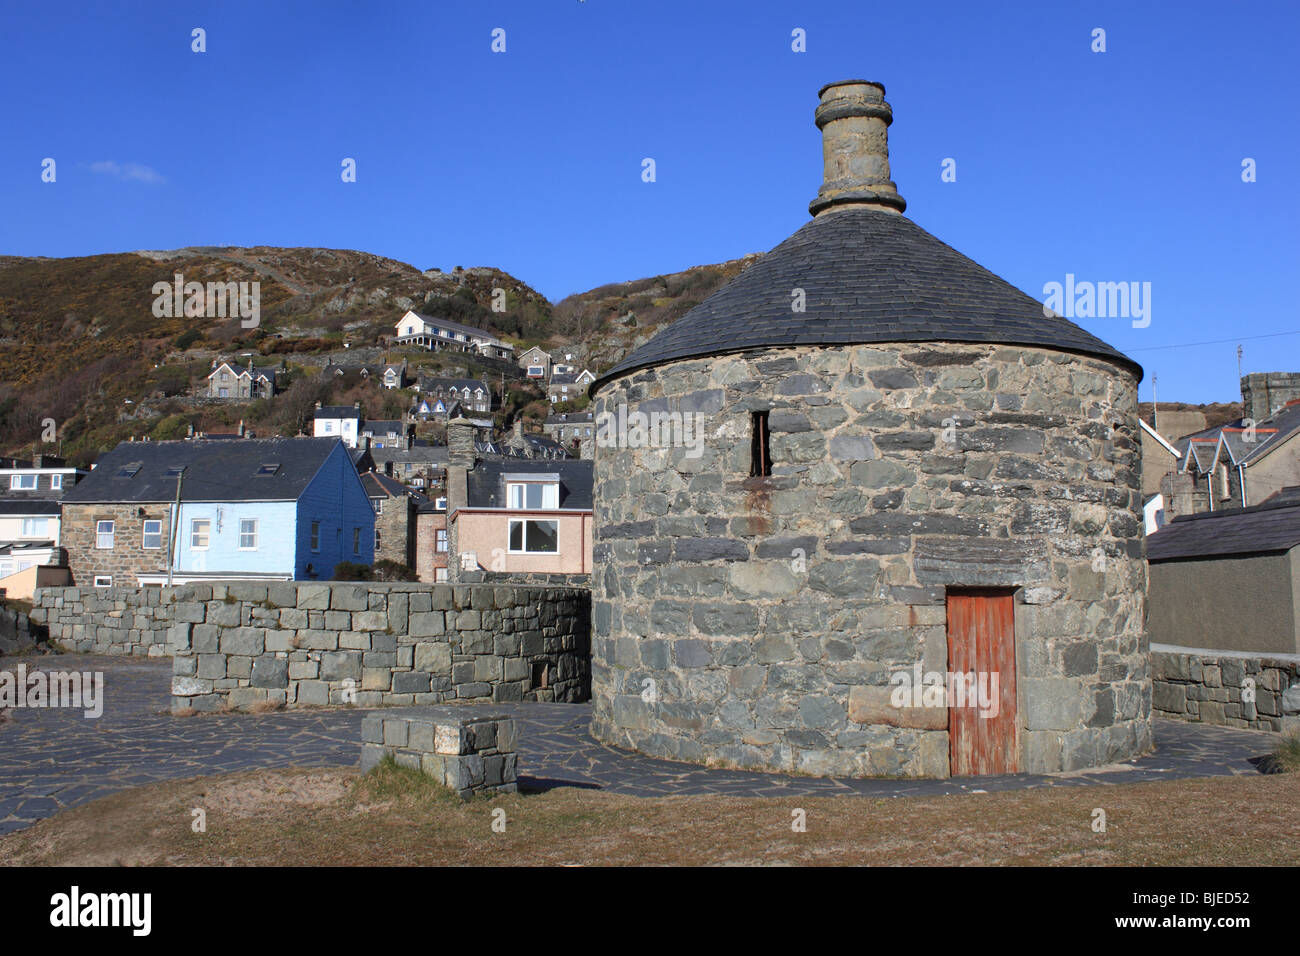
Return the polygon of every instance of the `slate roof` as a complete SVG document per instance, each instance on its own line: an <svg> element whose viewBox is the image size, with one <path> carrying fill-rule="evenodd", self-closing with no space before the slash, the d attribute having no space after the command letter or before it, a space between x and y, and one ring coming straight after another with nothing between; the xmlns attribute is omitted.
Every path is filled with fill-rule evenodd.
<svg viewBox="0 0 1300 956"><path fill-rule="evenodd" d="M315 410L314 418L321 419L344 419L353 418L360 420L362 417L360 409L354 406L324 406Z"/></svg>
<svg viewBox="0 0 1300 956"><path fill-rule="evenodd" d="M419 503L427 500L426 496L410 490L401 481L378 472L368 472L360 477L368 497L404 498L409 497Z"/></svg>
<svg viewBox="0 0 1300 956"><path fill-rule="evenodd" d="M557 475L559 479L559 510L592 510L593 461L587 460L536 460L516 459L502 462L479 462L467 475L467 500L469 508L506 508L506 476L525 475L538 479L546 475Z"/></svg>
<svg viewBox="0 0 1300 956"><path fill-rule="evenodd" d="M177 477L165 474L170 468L185 466L181 498L186 501L296 501L340 442L339 438L249 438L239 442L198 440L148 442L122 442L98 459L95 469L64 496L63 503L172 502L176 496ZM280 466L274 474L263 477L256 475L261 466L274 463ZM123 468L139 464L134 476L118 477Z"/></svg>
<svg viewBox="0 0 1300 956"><path fill-rule="evenodd" d="M594 412L589 411L552 414L547 416L544 421L544 425L575 424L593 423L594 419Z"/></svg>
<svg viewBox="0 0 1300 956"><path fill-rule="evenodd" d="M1179 516L1146 538L1148 562L1246 554L1284 552L1300 544L1300 505L1293 499L1285 498L1279 501L1254 506Z"/></svg>
<svg viewBox="0 0 1300 956"><path fill-rule="evenodd" d="M401 420L367 420L361 429L362 436L369 434L373 437L385 437L389 434L395 434L399 436L405 436L405 426Z"/></svg>
<svg viewBox="0 0 1300 956"><path fill-rule="evenodd" d="M947 245L904 216L866 208L851 207L818 215L746 270L636 350L591 385L592 394L613 378L663 363L771 346L832 345L898 342L968 342L1034 346L1098 356L1141 373L1139 364L1063 317L1045 317L1043 304ZM796 287L805 290L806 312L792 312L792 292Z"/></svg>

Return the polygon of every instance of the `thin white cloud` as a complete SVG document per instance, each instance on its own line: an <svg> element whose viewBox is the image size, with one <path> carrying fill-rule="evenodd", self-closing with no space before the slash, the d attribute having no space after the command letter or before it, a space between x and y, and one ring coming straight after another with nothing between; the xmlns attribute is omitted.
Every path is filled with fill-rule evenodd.
<svg viewBox="0 0 1300 956"><path fill-rule="evenodd" d="M120 164L114 161L108 160L90 163L91 172L108 175L123 181L134 181L152 184L160 184L166 181L164 177L151 167L135 163Z"/></svg>

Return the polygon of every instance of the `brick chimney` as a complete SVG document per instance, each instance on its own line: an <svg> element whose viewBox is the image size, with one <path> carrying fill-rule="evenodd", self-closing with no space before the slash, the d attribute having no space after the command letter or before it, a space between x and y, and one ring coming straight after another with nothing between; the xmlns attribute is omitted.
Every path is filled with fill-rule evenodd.
<svg viewBox="0 0 1300 956"><path fill-rule="evenodd" d="M884 100L885 90L882 84L861 80L849 80L828 84L819 91L820 102L815 113L815 121L823 136L824 180L816 198L808 206L813 216L848 206L900 213L906 209L906 203L890 179L887 132L892 120L892 109Z"/></svg>

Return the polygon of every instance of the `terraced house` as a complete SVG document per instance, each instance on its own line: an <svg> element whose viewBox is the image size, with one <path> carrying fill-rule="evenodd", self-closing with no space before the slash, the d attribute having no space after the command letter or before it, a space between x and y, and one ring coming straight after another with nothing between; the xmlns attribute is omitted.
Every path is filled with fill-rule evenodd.
<svg viewBox="0 0 1300 956"><path fill-rule="evenodd" d="M75 584L101 587L162 585L219 580L329 580L338 561L373 562L375 513L345 445L337 438L272 438L229 441L122 442L98 461L94 470L63 499L63 540Z"/></svg>

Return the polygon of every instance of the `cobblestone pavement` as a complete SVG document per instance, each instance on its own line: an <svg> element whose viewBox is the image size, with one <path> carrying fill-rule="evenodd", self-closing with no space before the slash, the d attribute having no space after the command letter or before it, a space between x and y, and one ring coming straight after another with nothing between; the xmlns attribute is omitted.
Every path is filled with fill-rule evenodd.
<svg viewBox="0 0 1300 956"><path fill-rule="evenodd" d="M0 670L15 671L20 662L30 668L103 672L105 708L102 717L88 720L81 711L64 708L12 710L0 722L0 835L24 828L39 819L127 788L164 780L266 768L359 765L362 710L340 709L175 717L168 714L171 662L66 654L54 657L0 659ZM1131 763L1066 775L1013 775L945 780L829 779L705 768L626 753L597 743L588 734L589 705L525 703L479 706L510 712L520 719L519 769L521 789L542 790L571 785L639 796L702 794L781 797L855 794L879 797L935 795L1257 773L1257 762L1274 748L1276 735L1165 720L1155 721L1156 753Z"/></svg>

